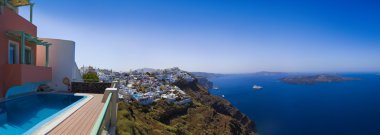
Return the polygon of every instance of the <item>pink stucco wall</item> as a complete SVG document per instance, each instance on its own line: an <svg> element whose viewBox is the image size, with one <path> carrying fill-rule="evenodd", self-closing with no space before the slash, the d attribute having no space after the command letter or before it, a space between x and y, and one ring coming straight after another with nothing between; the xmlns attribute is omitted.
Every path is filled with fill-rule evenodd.
<svg viewBox="0 0 380 135"><path fill-rule="evenodd" d="M17 41L17 39L11 39L4 34L8 31L22 31L27 33L35 37L37 36L37 27L24 18L19 15L15 12L3 6L0 10L2 10L0 16L0 97L4 97L4 94L8 88L14 85L18 84L22 84L23 82L34 81L42 81L51 79L51 68L43 68L35 67L35 65L8 65L8 45L10 40L17 42L21 45L20 41ZM38 54L37 50L36 45L26 44L26 46L32 48L34 54ZM41 76L34 73L42 73L41 78L34 76ZM36 61L36 55L34 55L34 61ZM21 56L18 57L21 58Z"/></svg>
<svg viewBox="0 0 380 135"><path fill-rule="evenodd" d="M20 86L26 83L41 82L49 81L52 80L52 68L48 67L43 67L31 65L19 64L7 64L4 66L4 70L7 71L3 76L5 79L5 89L8 89L13 86ZM4 96L7 90L1 92Z"/></svg>

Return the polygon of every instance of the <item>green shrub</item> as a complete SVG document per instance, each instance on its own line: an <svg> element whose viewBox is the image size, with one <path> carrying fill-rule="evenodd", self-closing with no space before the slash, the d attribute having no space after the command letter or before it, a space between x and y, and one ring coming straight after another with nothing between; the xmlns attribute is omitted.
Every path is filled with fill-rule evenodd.
<svg viewBox="0 0 380 135"><path fill-rule="evenodd" d="M90 72L83 74L83 76L82 77L85 82L99 82L99 76L98 78L97 73L91 72Z"/></svg>

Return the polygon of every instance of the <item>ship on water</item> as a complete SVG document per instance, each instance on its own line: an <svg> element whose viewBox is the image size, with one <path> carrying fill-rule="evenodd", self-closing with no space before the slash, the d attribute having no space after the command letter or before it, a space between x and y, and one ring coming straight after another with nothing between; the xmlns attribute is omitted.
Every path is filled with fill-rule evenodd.
<svg viewBox="0 0 380 135"><path fill-rule="evenodd" d="M254 85L252 88L256 90L264 89L263 88L263 87L258 85Z"/></svg>

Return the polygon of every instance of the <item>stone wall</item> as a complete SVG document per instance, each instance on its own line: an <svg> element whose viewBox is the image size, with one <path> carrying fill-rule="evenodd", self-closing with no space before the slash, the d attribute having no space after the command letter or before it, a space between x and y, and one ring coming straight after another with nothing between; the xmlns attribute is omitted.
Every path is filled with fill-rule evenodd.
<svg viewBox="0 0 380 135"><path fill-rule="evenodd" d="M93 83L77 82L72 82L71 84L72 88L72 92L77 93L94 93L103 94L106 88L110 88L111 87L111 83Z"/></svg>

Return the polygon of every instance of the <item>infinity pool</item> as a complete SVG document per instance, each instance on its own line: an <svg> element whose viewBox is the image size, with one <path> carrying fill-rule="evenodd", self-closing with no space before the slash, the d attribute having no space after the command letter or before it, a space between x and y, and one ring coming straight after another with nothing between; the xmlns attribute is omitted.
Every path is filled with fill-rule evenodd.
<svg viewBox="0 0 380 135"><path fill-rule="evenodd" d="M83 100L85 96L74 95L68 94L34 94L20 97L2 102L0 102L0 135L21 134L30 134L35 130L39 128L46 123L52 120L57 116L69 109L76 104Z"/></svg>

